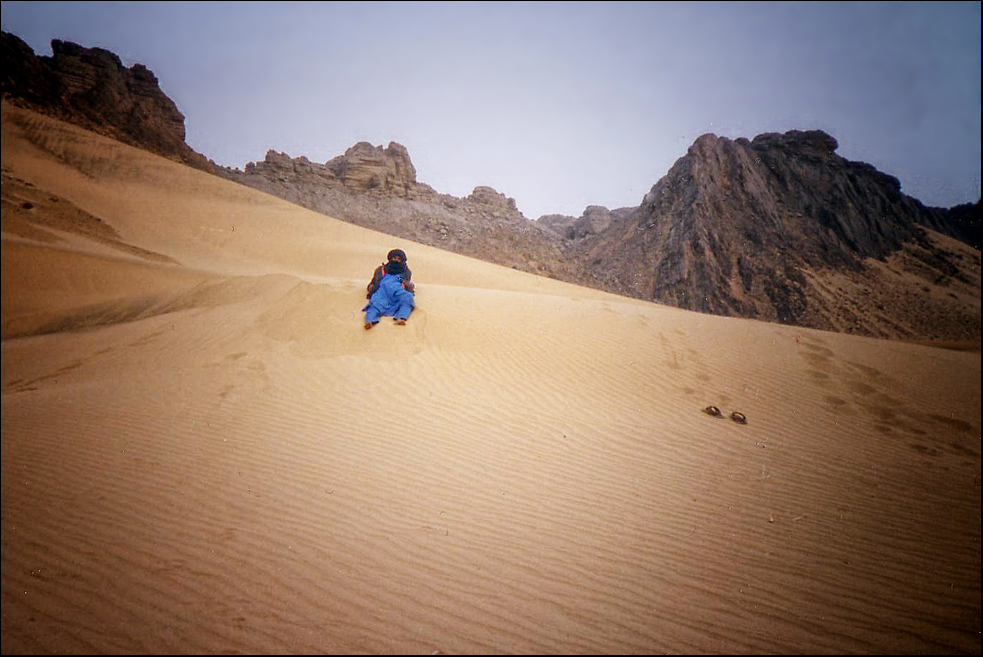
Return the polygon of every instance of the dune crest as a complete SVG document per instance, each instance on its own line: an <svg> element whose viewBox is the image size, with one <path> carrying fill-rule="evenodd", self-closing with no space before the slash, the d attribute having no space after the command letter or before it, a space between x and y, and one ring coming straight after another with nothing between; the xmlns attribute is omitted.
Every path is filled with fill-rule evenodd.
<svg viewBox="0 0 983 657"><path fill-rule="evenodd" d="M362 229L4 103L2 137L5 188L3 209L2 370L2 648L4 653L655 653L980 653L980 353L891 342L688 312L545 279ZM405 327L385 320L372 332L360 326L370 272L394 246L406 250L417 284L417 308ZM710 404L722 409L720 419L702 412ZM39 196L25 209L25 189Z"/></svg>

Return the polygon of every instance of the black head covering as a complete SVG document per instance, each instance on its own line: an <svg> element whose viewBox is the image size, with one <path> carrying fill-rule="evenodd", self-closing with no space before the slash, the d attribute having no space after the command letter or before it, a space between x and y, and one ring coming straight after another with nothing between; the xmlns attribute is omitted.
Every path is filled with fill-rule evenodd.
<svg viewBox="0 0 983 657"><path fill-rule="evenodd" d="M392 249L387 255L387 262L385 266L386 273L391 274L403 274L406 270L406 255L401 249Z"/></svg>

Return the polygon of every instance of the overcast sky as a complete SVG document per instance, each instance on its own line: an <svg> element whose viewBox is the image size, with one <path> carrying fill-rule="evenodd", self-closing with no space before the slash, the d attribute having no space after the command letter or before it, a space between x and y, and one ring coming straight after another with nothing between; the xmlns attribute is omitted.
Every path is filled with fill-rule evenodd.
<svg viewBox="0 0 983 657"><path fill-rule="evenodd" d="M386 147L392 140L406 146L420 181L443 193L463 197L485 184L516 200L519 210L530 220L551 212L579 216L586 206L633 207L700 135L707 133L733 138L798 129L822 129L839 141L839 156L869 163L901 180L903 191L928 205L945 207L975 201L980 197L981 2L566 3L24 2L3 2L1 27L25 40L38 55L50 55L52 38L111 50L128 66L141 62L156 74L162 89L184 113L188 145L220 164L240 168L274 150L324 163L361 140Z"/></svg>

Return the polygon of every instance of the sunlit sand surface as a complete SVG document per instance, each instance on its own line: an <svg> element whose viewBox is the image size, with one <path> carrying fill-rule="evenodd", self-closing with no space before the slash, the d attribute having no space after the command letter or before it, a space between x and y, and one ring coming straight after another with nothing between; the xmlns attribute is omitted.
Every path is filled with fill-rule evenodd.
<svg viewBox="0 0 983 657"><path fill-rule="evenodd" d="M361 229L44 117L3 105L2 412L2 645L3 653L980 653L980 352L876 340L688 312L549 280ZM361 328L366 282L389 248L405 249L417 286L417 307L405 327L385 319L371 332Z"/></svg>

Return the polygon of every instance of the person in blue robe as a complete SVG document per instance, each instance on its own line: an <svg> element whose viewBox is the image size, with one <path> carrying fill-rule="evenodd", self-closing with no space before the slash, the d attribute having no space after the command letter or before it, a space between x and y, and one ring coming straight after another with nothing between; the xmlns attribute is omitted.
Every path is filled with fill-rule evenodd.
<svg viewBox="0 0 983 657"><path fill-rule="evenodd" d="M365 314L364 329L370 329L377 324L382 316L392 316L397 325L404 325L415 305L414 285L411 279L412 274L406 263L406 255L401 249L393 249L387 255L387 262L376 269L367 288L368 303L362 308Z"/></svg>

